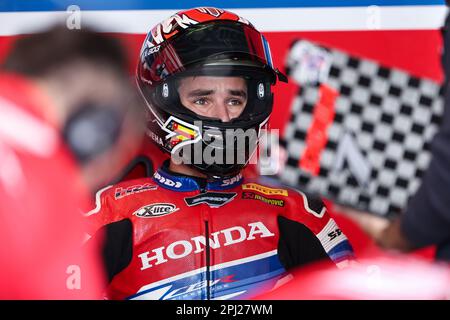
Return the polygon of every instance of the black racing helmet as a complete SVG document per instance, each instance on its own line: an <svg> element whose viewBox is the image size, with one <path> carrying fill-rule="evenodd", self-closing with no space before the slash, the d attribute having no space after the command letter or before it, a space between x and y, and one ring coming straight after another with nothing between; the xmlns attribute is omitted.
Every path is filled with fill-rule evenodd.
<svg viewBox="0 0 450 320"><path fill-rule="evenodd" d="M266 125L272 111L273 99L271 88L279 80L287 82L286 77L273 67L269 45L263 35L244 19L230 12L215 8L196 8L180 12L154 27L147 36L141 50L137 71L137 83L150 111L148 121L148 135L163 151L171 154L173 160L176 155L182 161L210 177L220 177L237 174L248 162L252 154L256 149L260 132ZM181 103L178 90L180 79L191 76L230 77L242 77L247 85L247 102L241 114L227 122L218 119L201 116L190 110Z"/></svg>

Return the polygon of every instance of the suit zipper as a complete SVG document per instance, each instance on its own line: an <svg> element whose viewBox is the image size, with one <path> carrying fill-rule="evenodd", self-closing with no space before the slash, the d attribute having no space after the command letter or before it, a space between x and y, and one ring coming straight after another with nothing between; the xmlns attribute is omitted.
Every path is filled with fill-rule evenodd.
<svg viewBox="0 0 450 320"><path fill-rule="evenodd" d="M204 221L205 225L205 234L206 242L205 240L206 246L206 272L207 290L206 294L207 296L207 300L211 300L211 291L210 284L211 280L210 273L210 253L209 234L209 222L210 221L206 220Z"/></svg>
<svg viewBox="0 0 450 320"><path fill-rule="evenodd" d="M209 300L211 299L211 294L210 281L211 283L210 266L211 262L210 261L211 257L210 256L211 252L209 240L209 209L206 204L206 206L203 210L203 218L205 230L205 253L206 275L206 283L207 281L206 290L206 299ZM204 193L206 192L206 188L202 187L200 189L200 193Z"/></svg>

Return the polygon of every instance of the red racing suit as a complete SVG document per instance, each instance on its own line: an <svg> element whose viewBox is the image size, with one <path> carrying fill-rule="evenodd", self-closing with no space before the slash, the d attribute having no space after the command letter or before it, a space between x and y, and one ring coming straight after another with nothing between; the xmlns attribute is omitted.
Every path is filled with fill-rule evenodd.
<svg viewBox="0 0 450 320"><path fill-rule="evenodd" d="M170 171L166 162L151 178L144 178L120 183L100 190L96 199L96 208L86 214L93 228L91 234L102 227L107 236L104 253L110 280L106 296L111 299L246 299L281 285L289 278L288 270L297 266L325 258L338 265L343 264L353 257L353 252L348 240L328 214L323 202L292 189L271 186L244 179L240 174L231 178L213 181L177 174Z"/></svg>

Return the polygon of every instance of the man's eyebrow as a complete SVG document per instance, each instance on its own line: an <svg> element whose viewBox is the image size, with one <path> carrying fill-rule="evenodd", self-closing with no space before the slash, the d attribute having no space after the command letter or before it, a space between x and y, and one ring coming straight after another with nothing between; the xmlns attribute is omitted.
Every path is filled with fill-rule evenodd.
<svg viewBox="0 0 450 320"><path fill-rule="evenodd" d="M231 95L245 98L247 97L247 95L246 91L242 90L228 90L228 91Z"/></svg>
<svg viewBox="0 0 450 320"><path fill-rule="evenodd" d="M193 90L188 93L188 97L196 97L207 96L212 94L216 91L213 90L197 89ZM246 91L238 89L234 90L235 89L231 89L227 91L230 95L240 97L246 98L248 96L247 95Z"/></svg>
<svg viewBox="0 0 450 320"><path fill-rule="evenodd" d="M214 91L214 90L196 89L197 90L190 91L188 94L189 98L190 97L207 96L213 93Z"/></svg>

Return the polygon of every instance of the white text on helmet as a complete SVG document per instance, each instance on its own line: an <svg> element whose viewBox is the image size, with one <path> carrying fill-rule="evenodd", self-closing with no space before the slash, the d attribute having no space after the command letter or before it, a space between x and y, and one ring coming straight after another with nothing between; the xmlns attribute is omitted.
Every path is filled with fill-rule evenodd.
<svg viewBox="0 0 450 320"><path fill-rule="evenodd" d="M153 47L154 45L158 45L162 43L165 39L162 34L169 34L174 31L174 26L180 27L184 29L191 25L194 25L198 23L197 21L190 18L184 14L180 16L176 15L172 16L156 26L152 31L153 42L148 42L149 47Z"/></svg>

